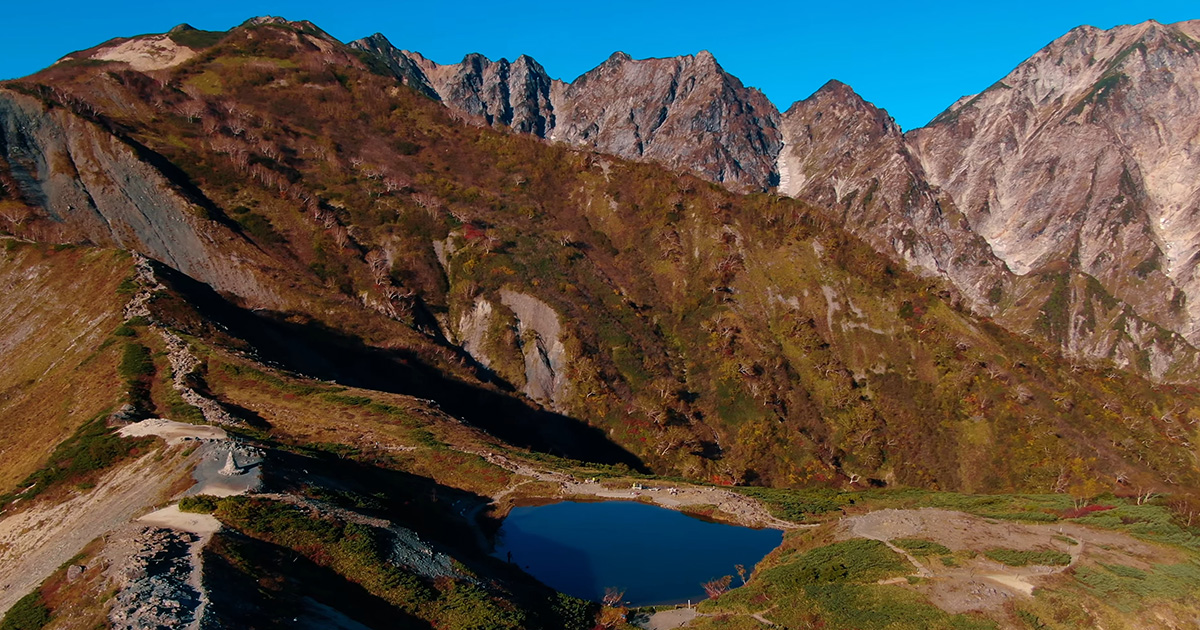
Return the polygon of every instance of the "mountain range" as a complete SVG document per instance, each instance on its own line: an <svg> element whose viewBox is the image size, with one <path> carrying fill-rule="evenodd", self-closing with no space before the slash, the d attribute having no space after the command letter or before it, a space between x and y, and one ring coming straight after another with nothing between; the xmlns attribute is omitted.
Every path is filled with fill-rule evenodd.
<svg viewBox="0 0 1200 630"><path fill-rule="evenodd" d="M1198 206L1190 144L1194 141L1197 23L1165 25L1150 22L1103 31L1083 26L1058 39L979 95L963 97L927 126L904 134L887 115L835 80L782 113L758 91L744 86L708 53L668 59L634 60L620 52L569 84L551 78L538 62L523 56L514 63L469 55L459 64L441 65L393 46L380 34L350 44L383 60L397 77L468 119L632 159L647 159L743 191L770 190L842 210L845 225L880 250L922 272L948 278L977 312L995 317L1018 332L1043 338L1077 360L1110 360L1158 379L1181 380L1195 375L1196 301L1193 271L1196 237L1188 219Z"/></svg>
<svg viewBox="0 0 1200 630"><path fill-rule="evenodd" d="M789 565L819 544L840 544L836 513L890 507L969 508L978 518L1073 522L1100 500L1125 516L1087 521L1183 550L1144 552L1160 627L1179 627L1195 609L1187 571L1195 543L1198 393L1195 160L1200 22L1073 29L983 92L961 99L924 128L903 132L888 115L836 80L784 111L725 71L711 54L637 61L620 52L570 83L554 79L532 58L493 61L476 54L448 66L395 47L379 34L344 45L312 23L262 17L221 33L180 26L167 33L109 40L28 77L0 83L0 278L9 293L0 327L0 454L0 581L19 585L0 596L4 609L30 589L55 616L77 609L129 628L160 574L106 558L170 557L177 567L206 567L188 600L177 579L155 606L153 626L234 627L294 609L312 623L338 611L371 628L394 615L412 627L588 627L596 608L554 594L475 544L515 500L572 496L585 478L698 484L713 501L689 509L729 511L733 487L773 508L773 518L824 522L774 557L776 589L826 572ZM1011 627L1066 615L1080 601L1101 610L1086 623L1138 619L1146 609L1109 603L1088 572L1046 574L1062 598L956 609L912 579L900 599L917 597L944 628L975 622ZM140 511L169 503L216 514L187 541L132 530L91 544ZM839 597L874 597L875 577L845 591L808 590L805 623L836 619ZM262 470L257 495L204 481L204 474L240 475L239 458ZM96 597L119 572L117 606L70 598ZM354 611L314 585L337 584ZM1115 560L1102 554L1081 561L1096 572ZM287 564L300 561L302 577L289 582ZM1136 556L1136 542L1108 541Z"/></svg>

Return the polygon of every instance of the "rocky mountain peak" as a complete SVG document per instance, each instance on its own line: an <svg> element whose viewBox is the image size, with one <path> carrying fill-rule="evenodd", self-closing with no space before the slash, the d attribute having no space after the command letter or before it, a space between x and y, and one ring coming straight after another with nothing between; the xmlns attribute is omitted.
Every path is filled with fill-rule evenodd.
<svg viewBox="0 0 1200 630"><path fill-rule="evenodd" d="M745 88L739 80L722 69L709 52L694 56L633 60L628 55L618 54L566 87L556 108L556 127L551 138L627 157L649 159L676 169L694 171L706 178L742 189L762 189L774 182L774 156L779 149L778 111L759 91Z"/></svg>
<svg viewBox="0 0 1200 630"><path fill-rule="evenodd" d="M480 54L469 54L458 64L441 65L414 52L398 50L380 35L352 42L350 46L378 57L403 82L434 97L465 118L626 157L655 161L673 168L694 171L708 179L739 189L762 190L775 182L774 160L779 148L778 111L758 90L750 89L722 69L710 52L670 58L635 60L625 52L614 52L607 60L569 84L552 79L536 59L523 55L511 63L503 58L495 62Z"/></svg>
<svg viewBox="0 0 1200 630"><path fill-rule="evenodd" d="M617 65L632 61L632 57L626 53L621 51L615 51L600 65Z"/></svg>
<svg viewBox="0 0 1200 630"><path fill-rule="evenodd" d="M996 259L982 240L968 231L952 201L928 184L922 166L910 152L900 129L888 113L865 100L846 84L832 79L808 98L793 104L782 117L783 147L778 157L779 192L836 210L847 225L875 247L907 262L914 269L925 274L949 277L978 309L987 313L986 292L1003 280L1005 265ZM972 264L964 269L954 261L970 260Z"/></svg>
<svg viewBox="0 0 1200 630"><path fill-rule="evenodd" d="M1200 46L1193 38L1197 22L1166 25L1150 22L1104 30L1084 26L1058 38L988 89L950 108L925 128L910 132L908 139L933 184L945 189L962 209L973 231L982 236L1013 271L1021 275L1062 260L1099 280L1106 289L1154 321L1195 341L1200 337L1200 276L1196 273L1200 252L1200 186L1200 154L1183 150L1200 135Z"/></svg>
<svg viewBox="0 0 1200 630"><path fill-rule="evenodd" d="M852 88L846 84L836 80L830 80L808 98L797 102L785 113L785 117L805 118L810 112L816 122L832 115L839 122L830 126L830 131L837 130L844 131L847 124L851 126L863 126L863 131L873 138L891 137L898 138L901 134L900 128L886 111L865 100Z"/></svg>
<svg viewBox="0 0 1200 630"><path fill-rule="evenodd" d="M435 100L440 100L440 96L431 84L423 69L435 65L419 55L399 50L381 33L376 33L370 36L350 43L350 48L361 51L374 57L383 63L400 82Z"/></svg>

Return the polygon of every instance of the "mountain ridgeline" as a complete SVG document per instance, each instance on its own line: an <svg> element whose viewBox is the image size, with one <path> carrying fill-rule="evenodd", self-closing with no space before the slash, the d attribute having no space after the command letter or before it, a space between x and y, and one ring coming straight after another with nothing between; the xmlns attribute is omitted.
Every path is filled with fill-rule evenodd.
<svg viewBox="0 0 1200 630"><path fill-rule="evenodd" d="M981 94L963 98L926 127L903 134L887 115L835 80L782 114L758 92L724 71L706 51L694 57L633 60L621 52L569 84L554 80L532 58L494 62L472 54L459 64L441 65L394 47L378 34L350 45L385 60L397 77L467 118L627 158L650 160L742 191L772 189L840 212L845 227L917 272L949 279L976 313L993 317L1016 332L1036 337L1080 361L1110 361L1158 380L1187 381L1197 376L1197 288L1193 279L1197 239L1189 218L1198 208L1195 160L1186 149L1196 136L1198 23L1148 23L1105 31L1083 26L1057 40Z"/></svg>

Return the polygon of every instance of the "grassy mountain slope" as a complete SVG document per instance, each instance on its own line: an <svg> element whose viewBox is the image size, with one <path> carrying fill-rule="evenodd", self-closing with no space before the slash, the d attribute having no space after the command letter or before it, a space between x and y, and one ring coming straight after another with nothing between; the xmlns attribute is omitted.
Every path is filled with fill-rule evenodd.
<svg viewBox="0 0 1200 630"><path fill-rule="evenodd" d="M0 365L0 489L4 493L42 466L56 444L65 440L89 419L118 407L124 390L115 365L122 347L113 333L122 322L121 310L127 297L121 294L122 283L132 271L127 254L81 248L56 248L3 239L0 254L0 284L6 297L0 307L0 345L5 359Z"/></svg>
<svg viewBox="0 0 1200 630"><path fill-rule="evenodd" d="M341 45L307 25L275 23L241 27L188 63L144 75L114 63L68 62L7 86L140 146L173 187L191 192L200 233L260 261L253 288L229 283L229 306L266 307L241 340L295 370L387 391L427 394L469 421L512 440L540 428L524 445L579 456L590 424L653 470L730 483L883 483L978 491L1114 487L1117 476L1136 484L1194 481L1190 389L1156 387L1118 371L1079 369L958 308L940 285L911 276L832 224L821 210L769 195L738 196L696 179L513 135L457 124L441 106L378 73ZM330 347L356 347L378 364L364 371L314 358ZM34 235L73 228L69 220L56 224L36 207L13 231ZM486 411L490 405L523 397L538 398L545 411L518 402L504 420ZM303 331L310 342L271 352L268 336ZM636 462L612 450L605 460Z"/></svg>

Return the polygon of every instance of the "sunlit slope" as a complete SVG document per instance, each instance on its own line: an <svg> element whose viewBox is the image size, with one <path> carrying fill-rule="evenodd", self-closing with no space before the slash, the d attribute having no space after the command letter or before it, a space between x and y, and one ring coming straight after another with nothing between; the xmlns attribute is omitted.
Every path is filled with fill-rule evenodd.
<svg viewBox="0 0 1200 630"><path fill-rule="evenodd" d="M447 411L510 442L557 454L641 464L652 470L727 483L899 485L984 492L1015 489L1089 494L1171 484L1195 486L1193 391L1159 386L1104 366L1081 368L965 311L947 286L914 276L849 234L825 210L771 195L738 195L693 177L461 123L439 104L400 84L305 22L241 26L194 58L172 67L140 73L115 62L71 61L5 87L57 117L82 120L123 140L188 204L140 205L135 194L95 209L116 219L142 211L153 223L185 220L206 248L155 256L220 292L183 327L196 334L214 334L288 369L349 385L429 398ZM45 167L8 157L13 194L29 215L5 229L39 238L111 240L114 234L35 194L58 185ZM216 272L226 259L240 265L254 282L235 282ZM154 254L148 243L121 232L124 245ZM184 266L200 250L208 259Z"/></svg>
<svg viewBox="0 0 1200 630"><path fill-rule="evenodd" d="M124 389L116 371L119 346L112 343L112 333L122 321L122 309L128 296L121 293L121 284L133 271L128 255L115 251L84 248L58 248L3 240L0 255L0 347L0 485L5 491L42 465L54 447L90 418L118 406Z"/></svg>

